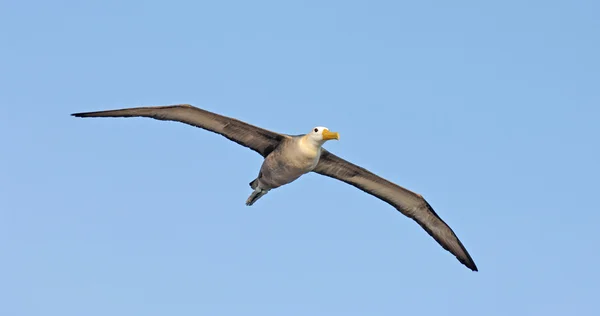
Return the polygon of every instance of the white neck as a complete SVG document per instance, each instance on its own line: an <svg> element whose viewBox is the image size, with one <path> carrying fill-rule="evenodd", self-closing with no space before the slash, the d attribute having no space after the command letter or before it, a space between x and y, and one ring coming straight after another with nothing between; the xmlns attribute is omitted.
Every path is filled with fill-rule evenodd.
<svg viewBox="0 0 600 316"><path fill-rule="evenodd" d="M320 152L321 146L322 146L324 142L318 141L306 135L299 139L299 141L300 147L306 152L308 153L315 154L315 155Z"/></svg>
<svg viewBox="0 0 600 316"><path fill-rule="evenodd" d="M302 137L300 141L303 146L308 146L313 148L316 149L320 148L324 143L324 141L315 140L314 138L310 137L307 135L306 135Z"/></svg>

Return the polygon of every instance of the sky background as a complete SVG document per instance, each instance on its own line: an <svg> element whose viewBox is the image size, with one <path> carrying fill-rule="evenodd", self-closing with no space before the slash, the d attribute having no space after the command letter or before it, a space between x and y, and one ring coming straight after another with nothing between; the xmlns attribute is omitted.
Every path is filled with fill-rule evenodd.
<svg viewBox="0 0 600 316"><path fill-rule="evenodd" d="M370 1L10 1L0 1L0 294L0 315L401 315L599 315L600 253L598 187L600 152L600 3L596 1ZM463 242L481 271L471 272L437 244L423 229L388 205L341 182L314 174L271 192L250 208L243 205L262 161L259 155L218 135L178 123L142 119L79 119L68 116L74 112L186 103L283 133L301 134L320 124L341 133L341 141L327 143L325 148L388 179L423 195Z"/></svg>

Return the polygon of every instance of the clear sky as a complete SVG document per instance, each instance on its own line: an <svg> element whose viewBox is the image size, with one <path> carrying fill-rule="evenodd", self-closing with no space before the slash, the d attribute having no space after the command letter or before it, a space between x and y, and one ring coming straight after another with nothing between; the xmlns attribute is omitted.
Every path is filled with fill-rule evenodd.
<svg viewBox="0 0 600 316"><path fill-rule="evenodd" d="M600 3L596 1L322 1L0 1L0 254L0 315L40 315L472 315L599 315L600 253L598 190L600 151ZM458 235L481 270L473 273L437 244L423 229L388 205L341 182L311 173L290 185L270 192L250 208L243 205L262 161L260 155L212 133L178 123L141 119L79 119L68 116L75 112L184 102L283 133L301 134L320 124L341 133L341 141L328 143L325 148L392 181L422 194Z"/></svg>

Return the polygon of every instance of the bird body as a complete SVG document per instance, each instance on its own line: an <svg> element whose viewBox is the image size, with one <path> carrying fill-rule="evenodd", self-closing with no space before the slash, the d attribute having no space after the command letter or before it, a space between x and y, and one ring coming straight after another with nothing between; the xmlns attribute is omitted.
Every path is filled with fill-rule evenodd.
<svg viewBox="0 0 600 316"><path fill-rule="evenodd" d="M266 157L260 169L258 180L258 186L267 189L273 189L292 182L297 179L302 175L311 171L316 167L320 157L320 148L306 148L303 141L303 137L294 137L283 140L279 146L271 153Z"/></svg>
<svg viewBox="0 0 600 316"><path fill-rule="evenodd" d="M303 175L313 170L318 164L321 152L321 146L327 140L325 135L331 135L332 139L340 136L336 133L331 133L326 127L315 127L312 132L301 136L294 136L283 139L280 143L264 160L261 166L258 177L249 184L254 191L247 200L246 204L250 206L270 190L285 185L294 181Z"/></svg>
<svg viewBox="0 0 600 316"><path fill-rule="evenodd" d="M73 113L77 117L145 117L169 121L177 121L204 129L221 135L260 154L264 159L256 179L248 183L253 190L245 205L252 205L271 190L293 182L306 173L312 172L336 179L351 185L388 203L400 212L415 221L446 250L452 253L460 262L473 271L478 271L477 267L468 252L453 231L439 216L422 196L374 174L331 153L321 146L326 142L334 139L339 140L339 134L321 126L313 128L308 134L293 136L274 132L228 117L185 104L179 105L142 107L93 112Z"/></svg>

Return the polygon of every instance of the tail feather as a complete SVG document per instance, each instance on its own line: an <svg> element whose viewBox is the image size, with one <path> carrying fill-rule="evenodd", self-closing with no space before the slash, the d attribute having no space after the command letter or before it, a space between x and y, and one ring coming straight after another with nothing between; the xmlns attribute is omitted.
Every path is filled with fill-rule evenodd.
<svg viewBox="0 0 600 316"><path fill-rule="evenodd" d="M251 195L248 198L246 202L246 205L249 206L253 205L257 200L263 196L268 193L268 190L256 189L258 190L253 191Z"/></svg>

